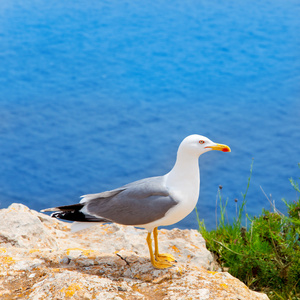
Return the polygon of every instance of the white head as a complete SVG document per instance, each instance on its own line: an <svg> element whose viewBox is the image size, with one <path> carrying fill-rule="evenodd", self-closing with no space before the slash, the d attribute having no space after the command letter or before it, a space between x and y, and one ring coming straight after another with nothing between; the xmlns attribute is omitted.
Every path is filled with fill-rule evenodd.
<svg viewBox="0 0 300 300"><path fill-rule="evenodd" d="M182 152L186 153L184 154L194 155L198 157L202 154L209 151L213 150L217 150L225 152L231 152L231 150L227 145L219 144L213 142L209 139L207 137L195 134L187 137L182 141L180 145L178 150L178 154Z"/></svg>

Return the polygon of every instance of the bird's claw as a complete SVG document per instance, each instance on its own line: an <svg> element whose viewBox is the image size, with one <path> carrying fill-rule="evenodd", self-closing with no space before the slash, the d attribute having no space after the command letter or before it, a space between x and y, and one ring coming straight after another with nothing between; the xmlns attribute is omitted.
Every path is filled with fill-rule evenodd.
<svg viewBox="0 0 300 300"><path fill-rule="evenodd" d="M157 261L162 262L177 262L172 254L164 253L160 254L157 254L155 257Z"/></svg>
<svg viewBox="0 0 300 300"><path fill-rule="evenodd" d="M165 269L173 266L173 264L169 262L160 260L161 261L157 261L156 260L152 261L152 264L155 268L160 269Z"/></svg>

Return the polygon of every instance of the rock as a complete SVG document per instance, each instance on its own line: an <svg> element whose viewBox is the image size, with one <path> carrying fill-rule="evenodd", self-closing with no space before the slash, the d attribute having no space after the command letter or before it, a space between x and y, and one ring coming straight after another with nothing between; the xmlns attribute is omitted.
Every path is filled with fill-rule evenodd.
<svg viewBox="0 0 300 300"><path fill-rule="evenodd" d="M50 217L38 213L21 204L13 204L8 207L10 208L0 210L0 243L4 246L11 246L23 248L45 248L45 247L57 249L58 245L54 232L56 227L62 228L63 225L58 222L53 222Z"/></svg>
<svg viewBox="0 0 300 300"><path fill-rule="evenodd" d="M0 232L0 299L7 299L116 299L160 299L164 300L193 299L268 299L267 295L250 291L244 284L226 272L222 272L210 253L205 246L205 242L201 235L195 230L159 230L159 241L160 251L171 253L176 257L177 263L171 268L163 270L154 269L150 262L146 241L147 231L114 224L101 224L74 234L70 232L70 224L59 221L48 216L29 209L25 206L20 204L12 204L9 208L0 210Z"/></svg>

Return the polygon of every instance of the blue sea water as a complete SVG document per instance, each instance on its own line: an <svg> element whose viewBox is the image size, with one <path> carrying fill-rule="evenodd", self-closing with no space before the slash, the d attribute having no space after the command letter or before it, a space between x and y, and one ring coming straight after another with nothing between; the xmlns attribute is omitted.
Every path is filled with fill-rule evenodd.
<svg viewBox="0 0 300 300"><path fill-rule="evenodd" d="M214 228L217 190L221 184L224 199L228 199L228 216L231 221L235 216L235 197L240 202L245 191L251 163L254 158L253 172L248 194L247 213L258 216L263 208L271 208L260 187L274 201L278 209L284 211L286 207L280 199L295 200L296 195L289 182L290 177L299 178L300 128L300 2L295 0L235 1L204 0L172 1L82 1L2 0L0 7L0 209L18 201L36 210L48 207L78 202L80 195L108 190L138 179L167 173L174 164L178 145L185 136L196 133L204 135L217 142L230 145L232 153L211 152L200 157L201 189L197 209L208 228ZM173 227L198 228L196 217L194 213Z"/></svg>

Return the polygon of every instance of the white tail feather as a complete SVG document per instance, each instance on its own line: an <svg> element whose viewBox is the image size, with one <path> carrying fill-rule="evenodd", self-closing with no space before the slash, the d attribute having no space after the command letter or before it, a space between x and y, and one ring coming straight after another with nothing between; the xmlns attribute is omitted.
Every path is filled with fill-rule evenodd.
<svg viewBox="0 0 300 300"><path fill-rule="evenodd" d="M71 226L71 232L75 232L86 229L93 226L100 224L96 222L73 222Z"/></svg>

